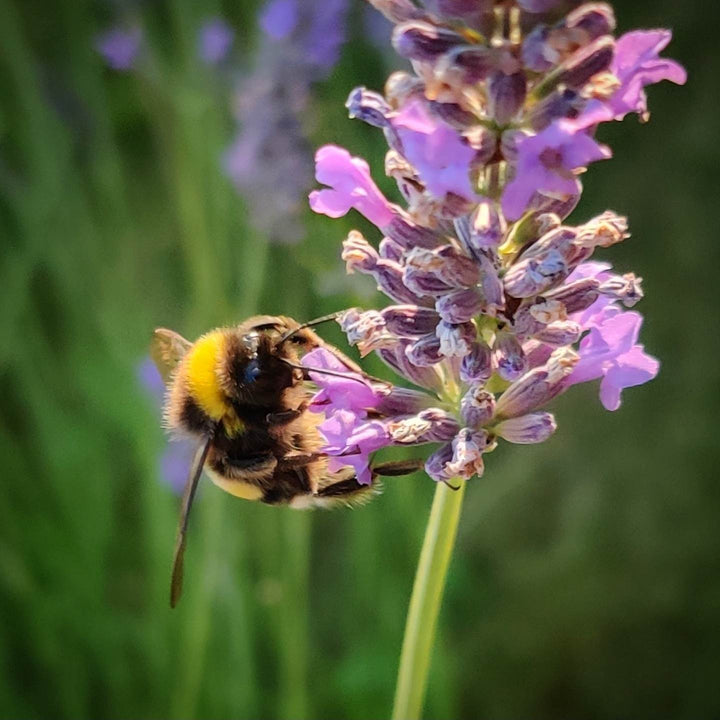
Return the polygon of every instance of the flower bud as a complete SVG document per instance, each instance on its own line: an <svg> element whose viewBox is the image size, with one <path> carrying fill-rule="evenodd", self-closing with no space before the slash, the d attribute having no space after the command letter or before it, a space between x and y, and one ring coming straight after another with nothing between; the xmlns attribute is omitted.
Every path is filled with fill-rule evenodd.
<svg viewBox="0 0 720 720"><path fill-rule="evenodd" d="M386 416L393 416L417 414L426 409L432 404L433 398L425 393L410 389L398 387L393 387L391 391L382 397L377 406L378 412Z"/></svg>
<svg viewBox="0 0 720 720"><path fill-rule="evenodd" d="M460 131L465 131L468 127L476 122L476 116L464 109L458 103L429 101L428 106L432 115L442 120L456 129ZM472 143L468 143L473 147L475 147Z"/></svg>
<svg viewBox="0 0 720 720"><path fill-rule="evenodd" d="M641 285L642 283L642 278L637 276L633 273L629 273L621 276L613 275L607 280L602 283L599 288L599 292L604 295L621 301L624 306L630 308L637 304L644 296Z"/></svg>
<svg viewBox="0 0 720 720"><path fill-rule="evenodd" d="M501 422L492 429L495 434L512 443L519 444L533 444L545 441L555 432L557 426L553 415L546 412L539 412L505 420Z"/></svg>
<svg viewBox="0 0 720 720"><path fill-rule="evenodd" d="M473 343L476 339L477 335L477 331L474 323L470 322L459 324L450 324L443 320L436 326L436 335L440 343L440 353L445 357L463 357L469 353Z"/></svg>
<svg viewBox="0 0 720 720"><path fill-rule="evenodd" d="M346 102L350 118L357 118L373 126L381 128L385 128L389 126L389 122L386 115L392 110L383 96L376 92L368 90L361 86L352 90Z"/></svg>
<svg viewBox="0 0 720 720"><path fill-rule="evenodd" d="M393 261L397 263L400 263L403 257L404 252L404 248L390 238L386 237L381 240L378 248L379 256L384 259Z"/></svg>
<svg viewBox="0 0 720 720"><path fill-rule="evenodd" d="M467 289L465 290L456 290L440 297L436 301L435 305L437 312L442 319L449 323L455 324L467 322L480 313L483 306L483 298L475 289Z"/></svg>
<svg viewBox="0 0 720 720"><path fill-rule="evenodd" d="M462 382L482 384L488 380L492 373L491 351L488 345L483 342L476 341L472 345L469 353L462 358L459 372Z"/></svg>
<svg viewBox="0 0 720 720"><path fill-rule="evenodd" d="M420 294L416 294L412 289L407 286L404 280L402 266L398 263L391 260L380 259L377 263L375 270L373 274L381 291L397 302L404 303L424 305L431 304L431 301L426 302Z"/></svg>
<svg viewBox="0 0 720 720"><path fill-rule="evenodd" d="M484 306L484 313L490 316L494 316L505 308L505 301L503 284L499 277L498 272L493 263L485 253L481 253L478 258L480 273L480 279L479 279Z"/></svg>
<svg viewBox="0 0 720 720"><path fill-rule="evenodd" d="M606 211L577 229L577 238L576 242L578 246L594 250L597 247L607 248L630 237L627 218L619 215L612 211Z"/></svg>
<svg viewBox="0 0 720 720"><path fill-rule="evenodd" d="M570 321L561 321L548 324L534 335L536 339L549 345L558 346L563 346L573 344L578 341L582 332L581 326L577 323Z"/></svg>
<svg viewBox="0 0 720 720"><path fill-rule="evenodd" d="M414 365L421 367L431 366L443 360L443 356L441 349L440 339L435 335L428 335L419 339L407 347L405 353L408 360Z"/></svg>
<svg viewBox="0 0 720 720"><path fill-rule="evenodd" d="M352 274L356 270L365 273L371 273L375 268L379 259L379 255L359 231L351 230L343 244L342 257L346 264L348 274Z"/></svg>
<svg viewBox="0 0 720 720"><path fill-rule="evenodd" d="M422 420L427 420L430 424L430 428L424 435L423 442L446 442L451 440L457 434L460 429L459 423L450 413L438 408L429 408L419 412L418 417Z"/></svg>
<svg viewBox="0 0 720 720"><path fill-rule="evenodd" d="M546 301L556 300L562 303L567 314L578 312L586 309L594 303L598 296L599 281L594 278L585 278L559 287L545 294L544 297Z"/></svg>
<svg viewBox="0 0 720 720"><path fill-rule="evenodd" d="M488 449L488 434L483 430L476 430L469 428L462 428L452 442L453 454L451 460L445 464L444 470L451 478L456 477L464 479L468 479L475 475L481 477L484 471L484 462L481 455Z"/></svg>
<svg viewBox="0 0 720 720"><path fill-rule="evenodd" d="M512 164L516 163L518 158L518 146L525 138L529 136L528 132L521 129L508 129L503 132L500 139L500 153L505 160Z"/></svg>
<svg viewBox="0 0 720 720"><path fill-rule="evenodd" d="M396 23L403 22L422 16L422 12L417 7L411 0L367 0L371 5L379 11L392 22Z"/></svg>
<svg viewBox="0 0 720 720"><path fill-rule="evenodd" d="M603 36L595 40L585 47L577 51L560 66L555 77L554 87L561 84L571 88L581 88L593 76L608 69L613 59L615 43L611 36Z"/></svg>
<svg viewBox="0 0 720 720"><path fill-rule="evenodd" d="M392 219L389 225L383 229L388 236L404 248L411 248L415 247L428 248L436 247L438 243L438 238L434 231L416 224L407 213L399 211Z"/></svg>
<svg viewBox="0 0 720 720"><path fill-rule="evenodd" d="M354 308L344 313L338 320L342 330L346 333L349 344L357 346L363 357L373 350L383 347L391 347L397 342L398 338L387 331L384 321L380 313L374 310L359 312Z"/></svg>
<svg viewBox="0 0 720 720"><path fill-rule="evenodd" d="M495 408L495 398L493 394L481 388L481 386L477 385L468 390L461 400L461 416L466 426L474 428L478 428L488 423L493 416Z"/></svg>
<svg viewBox="0 0 720 720"><path fill-rule="evenodd" d="M466 248L471 255L478 257L478 251L493 250L498 247L503 240L507 229L506 223L496 204L490 200L484 198L478 204L469 220L469 231L466 243Z"/></svg>
<svg viewBox="0 0 720 720"><path fill-rule="evenodd" d="M540 24L535 26L533 30L526 36L523 42L521 53L524 67L535 72L545 72L553 66L557 58L556 53L548 46L548 40L551 30L547 25Z"/></svg>
<svg viewBox="0 0 720 720"><path fill-rule="evenodd" d="M453 448L451 444L447 443L430 455L426 461L425 466L426 473L434 480L438 482L448 482L452 477L447 471L446 466L453 460Z"/></svg>
<svg viewBox="0 0 720 720"><path fill-rule="evenodd" d="M381 315L389 332L402 337L420 337L434 332L440 318L439 314L434 310L413 305L396 305L387 307L381 311Z"/></svg>
<svg viewBox="0 0 720 720"><path fill-rule="evenodd" d="M384 93L389 104L395 109L405 105L408 101L414 97L425 98L424 83L419 78L404 71L396 71L389 76L385 84Z"/></svg>
<svg viewBox="0 0 720 720"><path fill-rule="evenodd" d="M449 29L437 26L428 22L412 21L397 26L394 30L392 40L393 47L400 56L411 60L428 61L433 61L456 46L466 44L466 40L460 35Z"/></svg>
<svg viewBox="0 0 720 720"><path fill-rule="evenodd" d="M492 359L494 366L501 378L507 381L513 382L523 375L527 369L527 364L521 344L515 334L506 329L502 329L496 334L494 343L492 349Z"/></svg>
<svg viewBox="0 0 720 720"><path fill-rule="evenodd" d="M577 353L568 348L562 348L553 352L545 365L530 371L512 385L500 396L496 406L496 417L509 418L527 414L547 403L564 389L563 381L573 370L579 359Z"/></svg>
<svg viewBox="0 0 720 720"><path fill-rule="evenodd" d="M411 266L406 265L403 271L403 281L406 287L411 291L417 294L422 295L441 296L455 289L455 288L442 280L438 276L431 272L423 271Z"/></svg>
<svg viewBox="0 0 720 720"><path fill-rule="evenodd" d="M510 268L503 279L505 289L508 294L517 298L524 298L537 295L550 288L566 277L571 271L561 253L556 250L552 250L538 258L522 259Z"/></svg>
<svg viewBox="0 0 720 720"><path fill-rule="evenodd" d="M400 375L407 378L417 385L437 392L441 391L444 383L442 374L437 367L429 366L422 367L410 362L405 352L411 343L407 340L400 339L397 345L392 348L380 348L377 352L378 356L390 367Z"/></svg>
<svg viewBox="0 0 720 720"><path fill-rule="evenodd" d="M536 132L545 128L555 120L561 118L576 118L585 103L585 101L578 92L569 88L561 87L536 104L532 109L529 117L531 126Z"/></svg>
<svg viewBox="0 0 720 720"><path fill-rule="evenodd" d="M490 116L500 125L505 125L519 112L525 101L527 90L525 74L521 72L506 75L502 72L494 72L490 77L487 84L488 94L488 108Z"/></svg>
<svg viewBox="0 0 720 720"><path fill-rule="evenodd" d="M568 13L564 25L571 30L582 30L588 38L593 40L602 36L612 34L616 27L616 22L613 10L609 4L602 2L590 2L584 4Z"/></svg>

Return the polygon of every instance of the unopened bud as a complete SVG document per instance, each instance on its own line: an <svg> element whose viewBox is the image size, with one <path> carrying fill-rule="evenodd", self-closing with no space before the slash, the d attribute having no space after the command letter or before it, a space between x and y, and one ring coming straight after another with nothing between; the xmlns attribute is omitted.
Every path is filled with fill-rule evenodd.
<svg viewBox="0 0 720 720"><path fill-rule="evenodd" d="M503 240L507 229L505 220L496 203L484 198L478 204L470 219L470 231L468 241L469 245L468 249L470 253L477 257L477 251L490 250L497 248Z"/></svg>
<svg viewBox="0 0 720 720"><path fill-rule="evenodd" d="M553 352L545 365L530 371L512 385L500 396L496 406L496 417L509 418L527 414L539 408L560 393L564 389L562 381L572 372L579 359L578 354L568 348L562 348Z"/></svg>
<svg viewBox="0 0 720 720"><path fill-rule="evenodd" d="M539 412L505 420L501 422L492 429L495 434L512 443L519 444L533 444L545 441L555 432L557 426L553 415L546 412Z"/></svg>
<svg viewBox="0 0 720 720"><path fill-rule="evenodd" d="M462 381L468 383L473 383L482 384L488 380L492 373L492 369L491 352L489 347L485 342L476 341L472 345L468 354L463 357L460 366L459 374Z"/></svg>
<svg viewBox="0 0 720 720"><path fill-rule="evenodd" d="M548 302L553 300L562 303L567 314L578 312L586 309L594 303L598 296L598 288L600 284L595 278L585 278L559 287L543 295Z"/></svg>
<svg viewBox="0 0 720 720"><path fill-rule="evenodd" d="M393 387L392 390L381 398L377 406L378 413L388 416L395 416L416 414L431 406L432 402L432 397L426 393L406 388L397 387Z"/></svg>
<svg viewBox="0 0 720 720"><path fill-rule="evenodd" d="M577 323L570 321L561 321L548 324L534 335L536 339L547 344L560 347L573 344L578 341L582 332L581 326Z"/></svg>
<svg viewBox="0 0 720 720"><path fill-rule="evenodd" d="M343 243L342 258L346 263L347 272L350 274L357 270L364 273L370 273L374 270L379 259L379 255L359 231L353 230L348 235L346 239Z"/></svg>
<svg viewBox="0 0 720 720"><path fill-rule="evenodd" d="M440 343L440 352L445 357L463 357L468 354L477 336L477 330L473 322L469 322L458 324L450 324L443 320L436 326L436 335Z"/></svg>
<svg viewBox="0 0 720 720"><path fill-rule="evenodd" d="M438 482L446 482L452 479L452 475L448 474L446 468L453 458L453 448L451 444L447 443L441 447L429 456L425 464L425 470L432 479Z"/></svg>
<svg viewBox="0 0 720 720"><path fill-rule="evenodd" d="M388 126L389 122L386 115L392 110L383 96L376 92L368 90L364 87L358 87L352 90L346 102L350 118L357 118L375 127L384 128Z"/></svg>
<svg viewBox="0 0 720 720"><path fill-rule="evenodd" d="M341 315L338 321L342 330L346 333L349 344L357 346L363 357L373 350L394 345L397 341L397 337L388 332L381 314L373 310L359 313L356 309L351 309Z"/></svg>
<svg viewBox="0 0 720 720"><path fill-rule="evenodd" d="M505 125L517 114L524 104L527 91L525 73L519 72L507 75L501 72L494 72L490 77L487 84L488 92L488 107L490 115L500 125Z"/></svg>
<svg viewBox="0 0 720 720"><path fill-rule="evenodd" d="M393 348L380 348L377 352L378 356L391 368L400 375L407 378L417 385L438 392L443 389L443 375L437 367L429 366L420 366L411 362L406 353L411 343L407 340L401 339Z"/></svg>
<svg viewBox="0 0 720 720"><path fill-rule="evenodd" d="M555 80L555 85L561 84L571 88L581 88L593 76L608 69L613 59L615 44L613 38L609 36L603 36L595 40L585 47L577 51L564 63L560 67Z"/></svg>
<svg viewBox="0 0 720 720"><path fill-rule="evenodd" d="M389 332L404 337L420 337L434 332L440 317L436 311L429 308L420 307L413 305L397 305L387 307L381 311L381 315Z"/></svg>
<svg viewBox="0 0 720 720"><path fill-rule="evenodd" d="M384 92L386 98L389 104L395 109L404 105L410 100L415 97L424 98L424 84L419 78L404 71L396 71L389 76L386 82Z"/></svg>
<svg viewBox="0 0 720 720"><path fill-rule="evenodd" d="M422 16L422 12L417 7L411 0L367 0L371 5L379 11L393 23L404 22Z"/></svg>
<svg viewBox="0 0 720 720"><path fill-rule="evenodd" d="M550 288L566 277L570 271L565 260L560 252L556 250L552 250L538 258L522 259L509 269L503 280L506 292L510 295L517 298L524 298L537 295Z"/></svg>
<svg viewBox="0 0 720 720"><path fill-rule="evenodd" d="M383 229L387 235L400 245L406 248L416 247L429 248L437 247L438 242L438 238L435 232L427 228L417 224L405 213L400 210L393 218L388 226Z"/></svg>
<svg viewBox="0 0 720 720"><path fill-rule="evenodd" d="M513 382L523 375L527 370L527 364L521 344L515 334L507 330L500 330L496 335L492 350L492 359L495 366L500 377L506 381Z"/></svg>
<svg viewBox="0 0 720 720"><path fill-rule="evenodd" d="M493 394L483 389L482 386L478 385L470 388L461 400L461 413L463 421L467 427L478 428L488 423L493 416L495 408L495 398Z"/></svg>
<svg viewBox="0 0 720 720"><path fill-rule="evenodd" d="M584 31L590 39L595 39L605 35L609 35L613 33L616 27L616 22L613 10L609 4L602 2L588 2L569 12L565 20L565 25L568 29Z"/></svg>
<svg viewBox="0 0 720 720"><path fill-rule="evenodd" d="M400 56L413 60L426 61L432 61L454 48L467 42L462 36L446 28L437 26L428 22L412 21L397 26L394 30L392 40L393 47Z"/></svg>
<svg viewBox="0 0 720 720"><path fill-rule="evenodd" d="M451 461L446 463L444 470L452 477L468 479L475 475L481 477L484 471L484 462L481 455L489 448L488 435L484 430L475 430L471 428L462 428L452 442L453 455Z"/></svg>
<svg viewBox="0 0 720 720"><path fill-rule="evenodd" d="M474 289L466 289L451 292L438 298L435 305L438 314L446 322L455 324L467 322L479 314L483 306L483 297Z"/></svg>
<svg viewBox="0 0 720 720"><path fill-rule="evenodd" d="M644 296L642 289L642 278L637 276L633 273L629 273L621 276L613 275L607 280L602 283L599 288L599 292L604 295L620 300L624 306L629 308L635 306Z"/></svg>
<svg viewBox="0 0 720 720"><path fill-rule="evenodd" d="M407 358L412 364L421 367L430 366L442 361L444 356L441 352L441 348L440 339L435 335L428 335L419 339L407 347L405 352Z"/></svg>

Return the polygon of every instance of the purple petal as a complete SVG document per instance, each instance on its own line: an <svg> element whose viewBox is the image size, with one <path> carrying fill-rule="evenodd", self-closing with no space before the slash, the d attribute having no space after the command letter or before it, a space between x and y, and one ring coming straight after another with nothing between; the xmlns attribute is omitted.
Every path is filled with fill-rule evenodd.
<svg viewBox="0 0 720 720"><path fill-rule="evenodd" d="M321 183L331 188L310 193L310 206L316 212L336 218L347 213L353 207L360 212L369 220L381 228L388 226L394 215L389 203L372 180L367 163L360 158L354 157L345 149L334 145L325 145L316 152L316 179Z"/></svg>

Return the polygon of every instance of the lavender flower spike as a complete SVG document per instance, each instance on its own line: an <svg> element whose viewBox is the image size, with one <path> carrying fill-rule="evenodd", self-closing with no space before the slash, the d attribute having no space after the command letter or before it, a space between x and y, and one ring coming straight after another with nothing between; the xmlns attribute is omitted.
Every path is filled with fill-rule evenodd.
<svg viewBox="0 0 720 720"><path fill-rule="evenodd" d="M317 153L317 179L325 187L310 194L311 209L334 218L356 209L384 233L376 242L352 231L341 251L348 270L371 275L391 302L381 309L347 311L340 319L341 328L363 356L374 352L397 373L425 390L406 396L402 391L351 380L337 382L317 377L320 390L311 408L325 416L320 424L334 468L341 461L354 466L365 483L373 451L386 445L425 442L439 444L426 463L427 474L440 483L482 474L486 455L501 440L517 444L544 442L556 432L556 420L544 407L575 384L600 380L600 401L609 411L619 408L622 390L655 378L660 364L637 341L643 318L633 309L643 297L640 277L591 259L597 249L607 250L629 238L627 219L609 210L573 227L564 222L583 192L579 177L592 163L612 157L610 149L594 136L600 122L646 111L645 86L663 79L684 83L686 73L677 63L658 57L670 38L668 30L635 31L614 40L615 17L609 4L531 0L503 3L475 0L372 0L397 26L392 36L396 50L411 61L415 73L393 73L383 93L359 87L348 100L350 114L382 130L389 145L384 172L396 182L406 205L391 204L373 182L368 164L336 146L324 146Z"/></svg>

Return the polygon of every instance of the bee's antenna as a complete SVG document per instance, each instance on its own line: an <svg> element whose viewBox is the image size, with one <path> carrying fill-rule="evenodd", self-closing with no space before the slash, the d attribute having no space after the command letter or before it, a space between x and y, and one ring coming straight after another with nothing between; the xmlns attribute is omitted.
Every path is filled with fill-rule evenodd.
<svg viewBox="0 0 720 720"><path fill-rule="evenodd" d="M301 330L327 322L335 320L347 311L346 310L342 310L315 319L304 323L295 328L288 331L280 337L279 343L282 343L289 339L294 335Z"/></svg>

